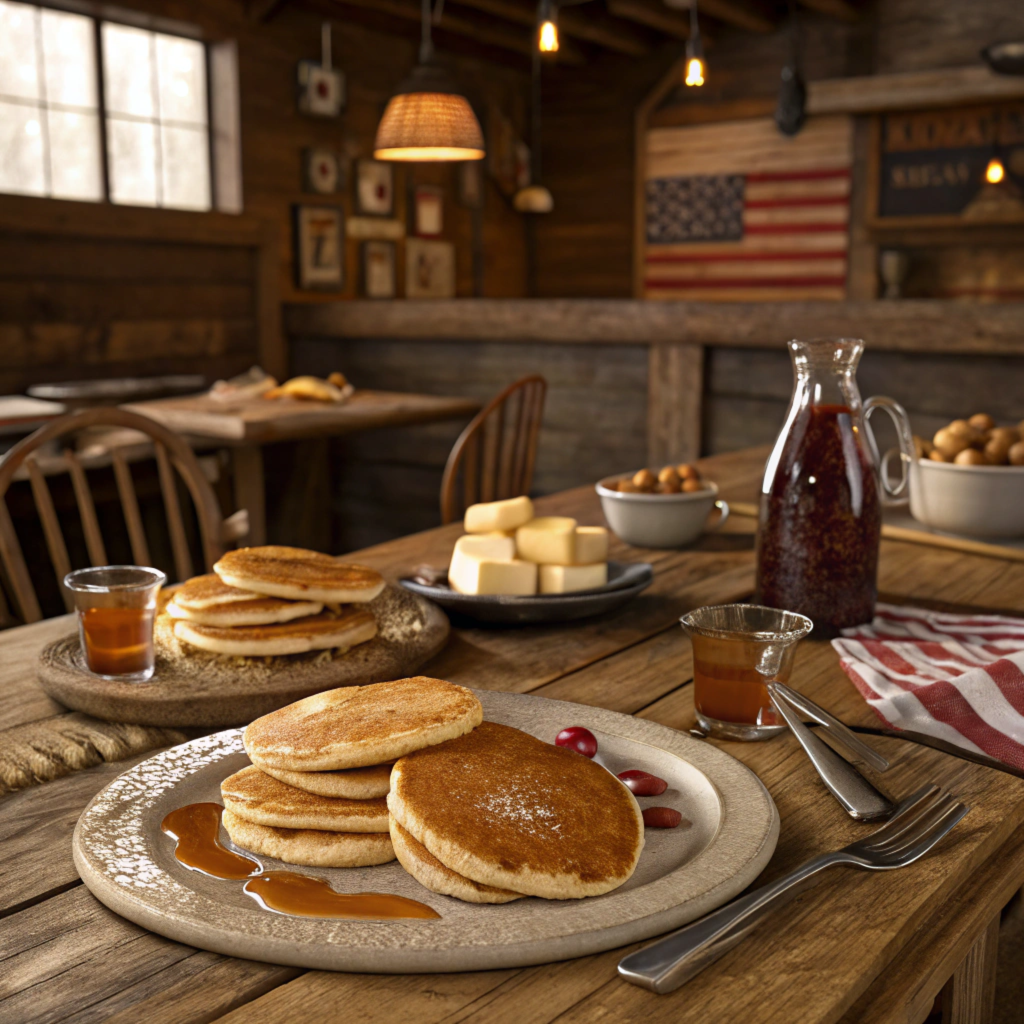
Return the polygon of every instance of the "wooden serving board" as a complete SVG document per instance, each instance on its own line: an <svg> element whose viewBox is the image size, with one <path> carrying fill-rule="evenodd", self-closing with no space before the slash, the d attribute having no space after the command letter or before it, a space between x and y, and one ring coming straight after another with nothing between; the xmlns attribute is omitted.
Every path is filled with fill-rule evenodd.
<svg viewBox="0 0 1024 1024"><path fill-rule="evenodd" d="M193 648L172 638L169 642L158 633L156 671L148 683L130 683L102 679L86 669L77 632L57 640L43 648L38 665L38 680L47 694L65 706L109 721L164 727L221 727L241 725L313 693L340 686L364 684L409 676L444 647L451 629L446 614L430 601L391 584L368 606L378 621L379 634L372 640L333 657L324 652L269 658L227 658Z"/></svg>
<svg viewBox="0 0 1024 1024"><path fill-rule="evenodd" d="M184 868L174 857L175 842L161 832L160 823L168 812L193 802L221 802L219 782L248 763L238 730L219 733L172 748L127 771L94 799L77 823L73 845L76 869L96 897L121 916L176 941L231 956L321 970L399 973L442 972L506 968L583 956L654 936L701 916L735 896L754 880L773 854L779 833L779 815L767 790L751 771L722 750L665 726L602 709L538 697L477 690L486 719L517 727L549 743L566 724L583 725L596 733L600 746L598 761L614 772L643 767L668 781L669 789L657 797L639 797L640 806L672 806L692 824L687 828L645 830L645 844L634 876L618 889L599 897L561 901L527 898L500 906L471 904L426 890L396 862L377 867L345 869L293 868L326 879L337 892L398 894L430 905L441 917L433 920L357 921L296 917L264 911L243 890L243 883L211 878ZM264 871L290 867L259 855ZM232 846L222 828L221 842Z"/></svg>

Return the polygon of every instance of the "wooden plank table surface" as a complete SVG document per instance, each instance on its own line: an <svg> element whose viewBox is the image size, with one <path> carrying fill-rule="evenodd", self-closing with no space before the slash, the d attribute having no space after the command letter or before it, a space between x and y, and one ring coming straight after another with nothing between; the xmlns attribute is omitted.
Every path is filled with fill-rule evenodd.
<svg viewBox="0 0 1024 1024"><path fill-rule="evenodd" d="M236 506L249 514L248 544L266 544L265 486L261 446L270 443L329 437L386 427L396 427L460 419L468 422L481 408L481 403L471 398L357 389L348 401L340 404L304 401L286 397L274 400L255 398L218 400L206 393L139 402L126 406L186 435L198 443L213 442L231 448Z"/></svg>
<svg viewBox="0 0 1024 1024"><path fill-rule="evenodd" d="M990 1004L999 910L1024 882L1024 780L903 741L875 740L895 766L875 783L898 798L929 782L942 783L972 807L969 815L931 855L900 872L876 873L836 870L765 923L744 942L672 995L658 996L620 981L614 970L623 950L537 967L475 973L397 976L311 972L224 957L165 940L114 915L95 900L76 877L69 848L77 817L93 794L132 762L99 766L0 799L0 1022L91 1021L255 1024L317 1020L497 1024L729 1021L750 1022L922 1022L942 992L948 1020L984 1022ZM652 561L656 580L647 592L615 615L556 627L459 630L426 671L471 686L538 694L607 707L683 729L693 724L691 649L676 619L693 606L745 598L753 586L753 520L736 517L726 528L685 551L643 551L613 542L613 558ZM844 845L871 828L850 820L822 785L791 735L760 743L720 743L761 777L778 805L782 821L778 849L759 881L775 878L815 854ZM884 599L1024 614L1024 564L913 544L884 540L879 581ZM63 712L32 679L32 661L41 645L68 627L58 619L0 634L0 730ZM852 723L876 724L826 642L802 643L793 684ZM394 578L419 562L445 563L460 527L452 525L360 552L358 558ZM759 450L704 460L705 475L718 481L725 496L749 501L755 496L766 452ZM539 510L600 524L601 512L591 488L580 488L539 500Z"/></svg>

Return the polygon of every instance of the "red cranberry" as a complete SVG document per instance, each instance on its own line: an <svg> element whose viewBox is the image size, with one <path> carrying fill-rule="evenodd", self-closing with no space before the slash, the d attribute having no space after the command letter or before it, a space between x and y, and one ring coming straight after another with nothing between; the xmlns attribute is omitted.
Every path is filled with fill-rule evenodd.
<svg viewBox="0 0 1024 1024"><path fill-rule="evenodd" d="M682 819L681 813L674 809L666 807L648 807L641 812L645 826L656 828L674 828L678 826Z"/></svg>
<svg viewBox="0 0 1024 1024"><path fill-rule="evenodd" d="M641 770L629 770L619 773L618 777L635 796L651 796L663 794L669 786L665 780Z"/></svg>
<svg viewBox="0 0 1024 1024"><path fill-rule="evenodd" d="M574 726L562 730L556 737L555 744L564 747L571 749L589 758L593 758L598 751L598 741L592 732L584 727Z"/></svg>

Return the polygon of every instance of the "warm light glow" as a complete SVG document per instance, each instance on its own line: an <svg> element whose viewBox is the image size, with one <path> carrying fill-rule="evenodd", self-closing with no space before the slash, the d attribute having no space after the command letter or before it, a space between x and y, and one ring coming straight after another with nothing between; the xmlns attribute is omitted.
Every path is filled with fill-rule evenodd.
<svg viewBox="0 0 1024 1024"><path fill-rule="evenodd" d="M373 158L384 161L422 162L462 161L483 159L485 155L484 150L453 147L398 147L375 149Z"/></svg>
<svg viewBox="0 0 1024 1024"><path fill-rule="evenodd" d="M540 28L538 44L540 52L549 53L557 52L559 49L559 40L557 27L553 20L548 19L541 24Z"/></svg>
<svg viewBox="0 0 1024 1024"><path fill-rule="evenodd" d="M998 158L992 158L988 164L985 173L986 182L993 184L998 184L1004 179L1005 171L1003 164Z"/></svg>
<svg viewBox="0 0 1024 1024"><path fill-rule="evenodd" d="M703 62L701 58L694 56L687 61L686 70L685 85L698 87L703 85L705 80L704 75L705 70Z"/></svg>

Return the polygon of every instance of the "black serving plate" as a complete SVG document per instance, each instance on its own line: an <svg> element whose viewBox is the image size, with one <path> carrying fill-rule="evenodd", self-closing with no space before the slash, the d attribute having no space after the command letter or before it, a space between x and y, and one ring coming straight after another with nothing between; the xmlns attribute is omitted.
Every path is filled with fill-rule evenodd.
<svg viewBox="0 0 1024 1024"><path fill-rule="evenodd" d="M601 614L625 604L647 588L653 580L653 570L649 563L624 563L609 561L608 566L608 583L601 588L562 595L513 596L485 596L465 595L451 589L447 584L427 585L412 579L399 580L403 587L434 602L447 610L482 622L508 624L551 623L569 621Z"/></svg>

